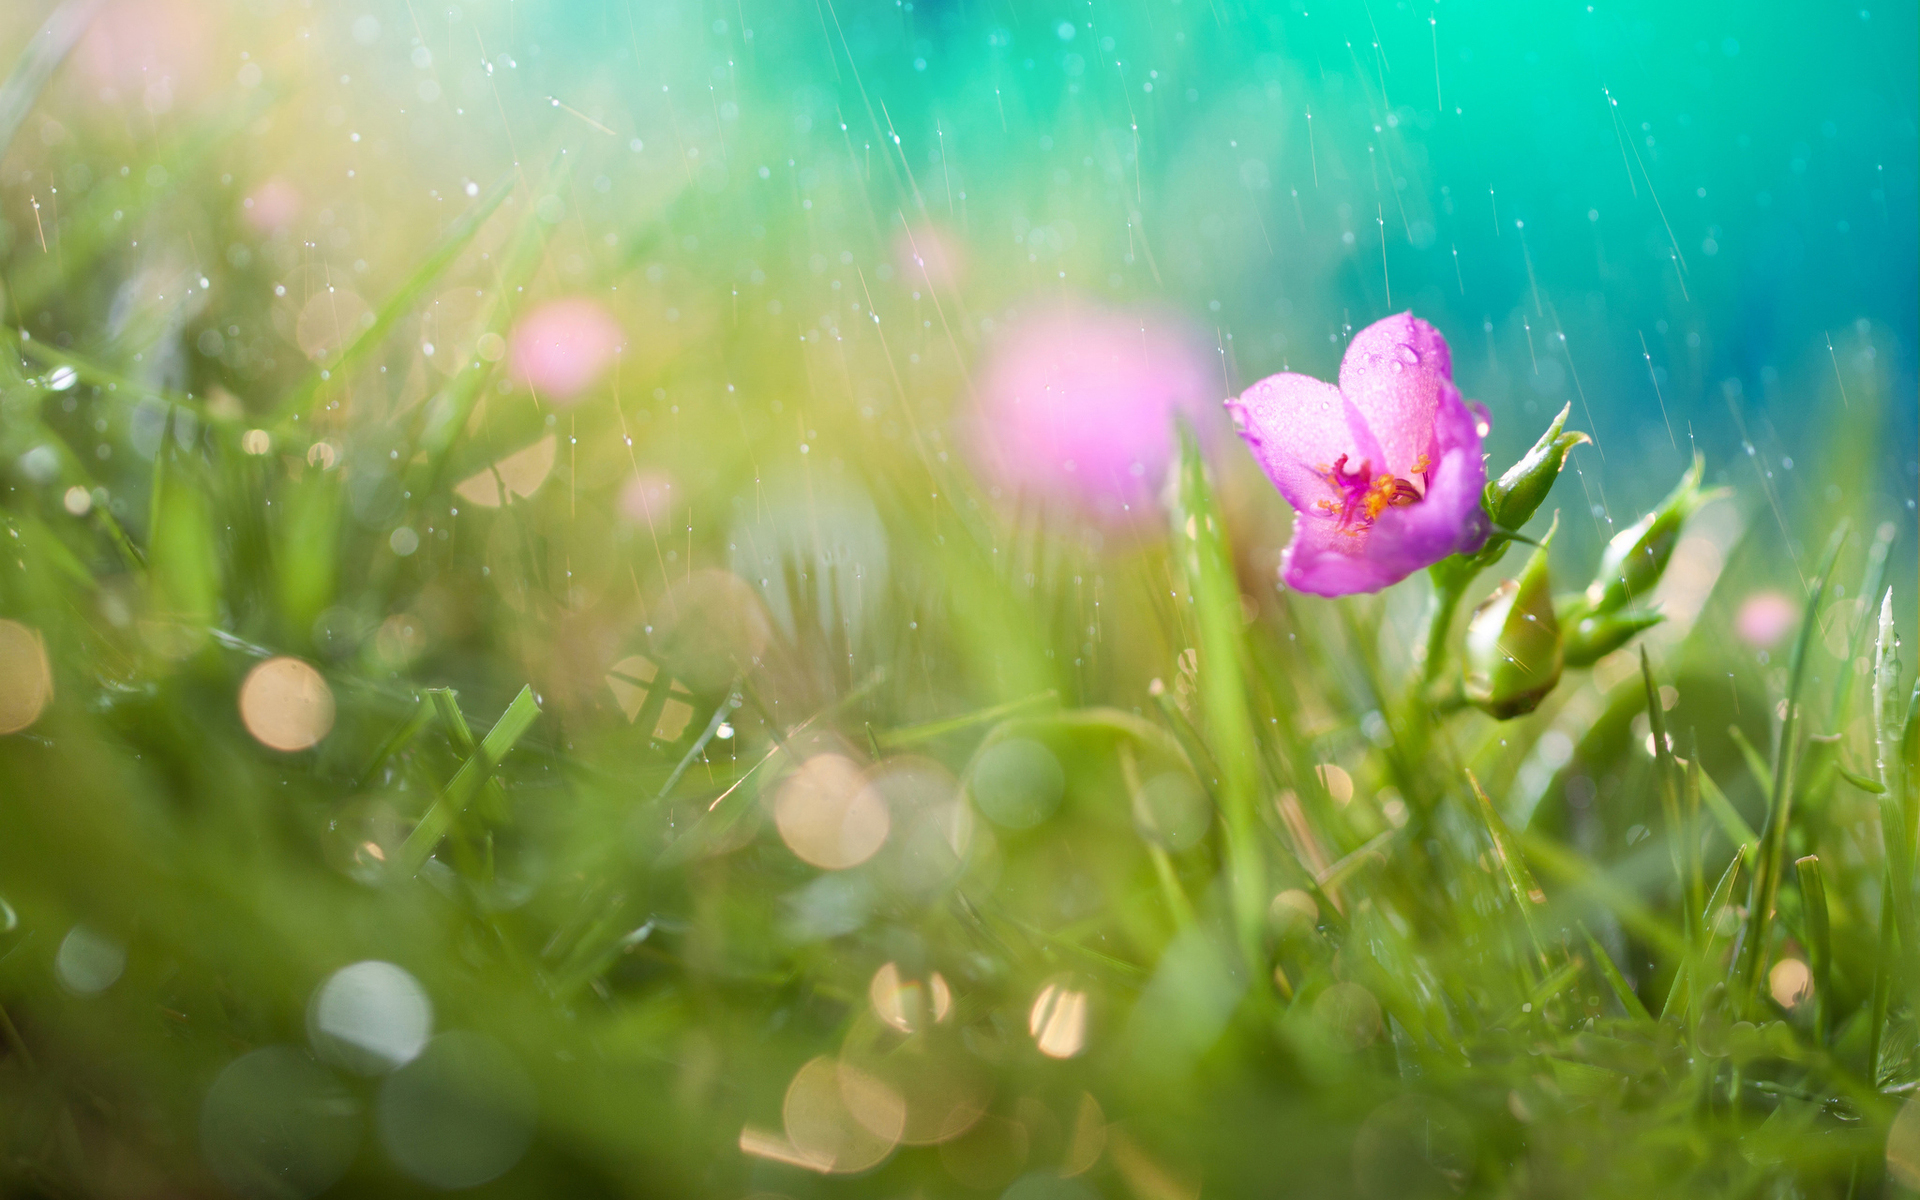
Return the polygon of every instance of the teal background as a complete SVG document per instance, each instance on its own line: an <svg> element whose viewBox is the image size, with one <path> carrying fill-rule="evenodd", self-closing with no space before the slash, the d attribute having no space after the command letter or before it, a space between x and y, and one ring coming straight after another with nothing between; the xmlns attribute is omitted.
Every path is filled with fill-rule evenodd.
<svg viewBox="0 0 1920 1200"><path fill-rule="evenodd" d="M1913 6L1326 3L807 3L515 6L526 92L593 86L599 105L636 126L660 124L660 78L672 79L683 139L728 124L735 161L765 160L859 202L809 215L785 251L872 254L903 221L932 220L958 232L974 261L969 288L975 309L1048 288L1169 301L1218 337L1231 388L1285 367L1331 376L1349 330L1408 306L1450 336L1461 383L1495 413L1494 458L1517 452L1564 401L1600 444L1577 459L1593 520L1568 525L1574 546L1663 493L1691 443L1709 453L1709 477L1774 492L1784 510L1853 509L1912 522L1915 481L1915 30ZM1890 421L1836 502L1804 461L1857 405L1884 405ZM744 234L726 209L690 216L724 239ZM718 122L709 96L740 98L739 122ZM1014 235L1044 226L1039 247Z"/></svg>

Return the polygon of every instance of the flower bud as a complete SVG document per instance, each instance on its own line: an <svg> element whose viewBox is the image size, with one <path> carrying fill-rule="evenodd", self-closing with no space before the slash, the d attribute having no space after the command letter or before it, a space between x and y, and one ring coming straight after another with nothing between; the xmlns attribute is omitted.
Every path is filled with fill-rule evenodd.
<svg viewBox="0 0 1920 1200"><path fill-rule="evenodd" d="M1587 612L1584 604L1576 600L1575 611L1562 613L1566 623L1563 628L1564 665L1569 668L1587 667L1606 655L1623 646L1637 634L1661 622L1665 616L1655 612L1631 609L1613 613L1596 614Z"/></svg>
<svg viewBox="0 0 1920 1200"><path fill-rule="evenodd" d="M1672 554L1684 522L1716 493L1703 493L1699 487L1705 459L1696 452L1693 463L1674 490L1659 506L1609 541L1598 571L1585 594L1587 608L1596 613L1612 612L1646 598L1656 586Z"/></svg>
<svg viewBox="0 0 1920 1200"><path fill-rule="evenodd" d="M1473 614L1466 633L1464 694L1469 701L1501 721L1529 712L1556 686L1563 669L1564 654L1548 576L1547 545L1552 531L1530 558L1519 580L1505 580Z"/></svg>
<svg viewBox="0 0 1920 1200"><path fill-rule="evenodd" d="M1574 446L1590 442L1588 435L1580 432L1562 432L1572 406L1568 403L1533 447L1498 479L1486 485L1484 496L1486 510L1498 527L1516 531L1529 520L1546 497L1564 466L1567 455Z"/></svg>

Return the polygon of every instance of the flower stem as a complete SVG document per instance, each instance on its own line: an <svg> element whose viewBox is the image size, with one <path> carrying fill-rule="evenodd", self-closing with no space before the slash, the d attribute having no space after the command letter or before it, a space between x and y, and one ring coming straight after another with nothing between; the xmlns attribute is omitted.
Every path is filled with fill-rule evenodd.
<svg viewBox="0 0 1920 1200"><path fill-rule="evenodd" d="M1441 678L1448 660L1448 635L1464 591L1460 583L1436 579L1429 604L1427 629L1422 648L1423 664L1422 685L1428 688Z"/></svg>

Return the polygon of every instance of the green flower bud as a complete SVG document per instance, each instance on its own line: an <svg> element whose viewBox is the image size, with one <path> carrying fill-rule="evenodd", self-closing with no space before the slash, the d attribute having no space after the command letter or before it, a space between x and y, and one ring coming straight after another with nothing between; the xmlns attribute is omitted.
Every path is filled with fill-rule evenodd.
<svg viewBox="0 0 1920 1200"><path fill-rule="evenodd" d="M1501 721L1530 712L1557 684L1563 669L1564 653L1548 577L1547 544L1553 535L1551 530L1530 558L1519 580L1505 580L1473 614L1466 632L1464 694L1470 702Z"/></svg>
<svg viewBox="0 0 1920 1200"><path fill-rule="evenodd" d="M1658 507L1609 541L1597 573L1585 594L1587 608L1595 613L1612 612L1646 599L1656 586L1672 554L1685 520L1718 493L1701 491L1699 486L1704 468L1704 457L1696 452L1692 464L1673 491Z"/></svg>
<svg viewBox="0 0 1920 1200"><path fill-rule="evenodd" d="M1565 666L1569 668L1587 667L1630 641L1634 636L1664 620L1663 614L1642 610L1626 610L1614 613L1596 614L1587 612L1585 604L1576 598L1571 612L1562 611Z"/></svg>
<svg viewBox="0 0 1920 1200"><path fill-rule="evenodd" d="M1498 479L1487 484L1484 493L1485 508L1498 527L1517 530L1530 519L1548 494L1564 466L1568 454L1574 446L1590 442L1588 435L1580 432L1562 432L1572 406L1568 403L1533 447Z"/></svg>

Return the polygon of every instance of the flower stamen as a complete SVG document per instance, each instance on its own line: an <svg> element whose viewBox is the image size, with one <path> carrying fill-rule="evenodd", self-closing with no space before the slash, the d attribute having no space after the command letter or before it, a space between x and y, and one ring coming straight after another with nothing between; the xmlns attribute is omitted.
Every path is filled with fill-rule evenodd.
<svg viewBox="0 0 1920 1200"><path fill-rule="evenodd" d="M1386 508L1407 506L1423 499L1424 491L1409 480L1385 473L1375 475L1370 472L1370 462L1364 461L1350 474L1346 468L1349 456L1343 454L1329 467L1320 468L1323 476L1340 494L1339 501L1324 499L1316 502L1315 509L1336 520L1342 532L1357 533L1371 527ZM1414 465L1413 473L1424 482L1429 460L1423 455Z"/></svg>

